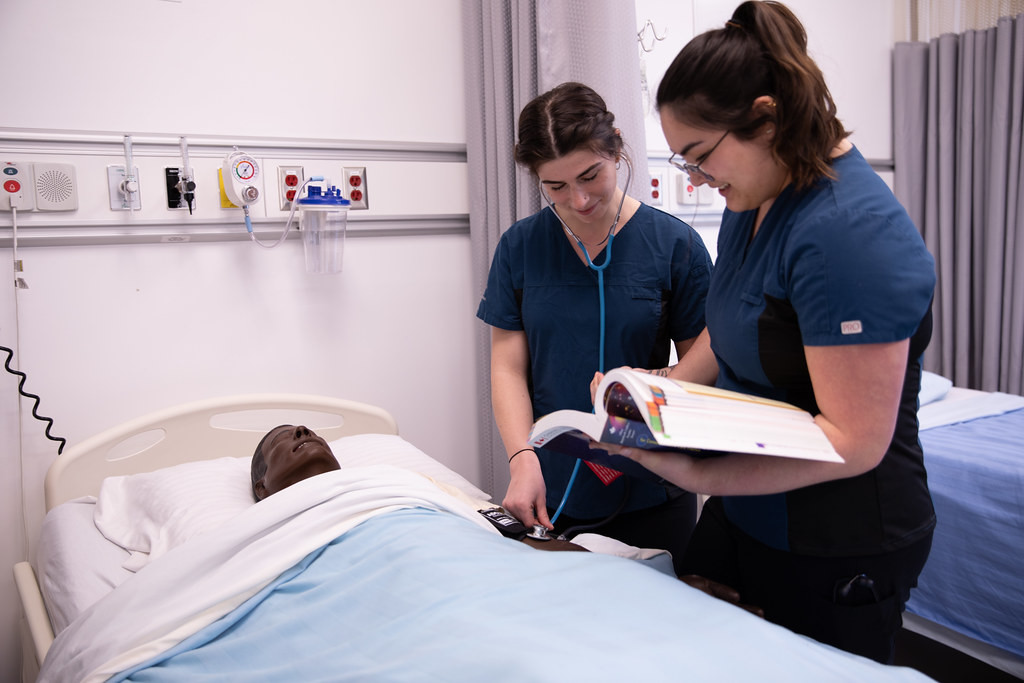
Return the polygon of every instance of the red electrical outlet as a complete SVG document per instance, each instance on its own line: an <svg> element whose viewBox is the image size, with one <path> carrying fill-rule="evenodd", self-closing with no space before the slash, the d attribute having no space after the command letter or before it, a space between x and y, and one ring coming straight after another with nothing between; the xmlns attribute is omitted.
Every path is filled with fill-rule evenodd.
<svg viewBox="0 0 1024 683"><path fill-rule="evenodd" d="M350 209L368 209L367 182L366 183L367 175L365 167L345 167L343 170L344 180L343 195L351 201Z"/></svg>
<svg viewBox="0 0 1024 683"><path fill-rule="evenodd" d="M278 166L278 188L280 204L280 209L288 212L291 208L291 203L296 197L298 190L305 179L302 166Z"/></svg>

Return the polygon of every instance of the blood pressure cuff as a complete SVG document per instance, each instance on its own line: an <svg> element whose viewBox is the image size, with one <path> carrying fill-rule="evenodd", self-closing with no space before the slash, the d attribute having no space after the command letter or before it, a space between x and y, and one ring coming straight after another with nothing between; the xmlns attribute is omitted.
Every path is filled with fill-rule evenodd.
<svg viewBox="0 0 1024 683"><path fill-rule="evenodd" d="M517 540L521 540L527 535L527 528L517 519L498 507L478 511L504 536Z"/></svg>

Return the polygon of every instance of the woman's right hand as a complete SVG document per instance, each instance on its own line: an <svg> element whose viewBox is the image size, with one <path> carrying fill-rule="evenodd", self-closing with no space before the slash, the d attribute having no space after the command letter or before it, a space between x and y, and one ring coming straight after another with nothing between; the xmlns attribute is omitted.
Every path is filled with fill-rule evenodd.
<svg viewBox="0 0 1024 683"><path fill-rule="evenodd" d="M550 530L553 526L548 515L546 505L546 488L537 455L531 451L526 451L515 457L510 464L511 480L505 496L502 502L502 507L529 528L539 524Z"/></svg>

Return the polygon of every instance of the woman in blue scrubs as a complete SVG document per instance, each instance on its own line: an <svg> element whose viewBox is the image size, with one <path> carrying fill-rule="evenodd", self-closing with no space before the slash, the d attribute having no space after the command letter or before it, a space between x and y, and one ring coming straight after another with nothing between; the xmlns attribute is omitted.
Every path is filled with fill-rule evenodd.
<svg viewBox="0 0 1024 683"><path fill-rule="evenodd" d="M491 379L494 416L510 461L511 481L502 505L528 527L539 524L560 531L603 523L596 531L636 546L667 549L680 561L696 516L695 496L680 489L621 476L609 482L586 465L580 466L562 506L577 461L560 454L530 449L526 441L533 421L557 409L592 410L589 384L595 372L622 365L663 370L670 360L671 343L682 357L704 327L704 301L712 264L702 240L690 226L633 198L618 186L617 167L630 164L621 135L601 96L582 83L565 83L531 101L520 114L515 159L537 179L549 206L514 224L504 233L495 252L486 289L476 315L491 327Z"/></svg>
<svg viewBox="0 0 1024 683"><path fill-rule="evenodd" d="M707 328L670 376L787 401L810 411L845 462L837 464L735 454L705 459L632 450L626 454L685 489L713 495L704 509L683 562L684 569L738 589L742 602L763 608L766 618L835 646L885 662L890 661L903 607L928 555L935 520L918 439L916 413L922 355L931 335L930 309L935 281L933 260L903 208L849 140L820 71L807 54L804 27L784 5L772 2L743 2L723 28L703 33L683 48L661 82L656 96L663 129L677 166L688 172L694 184L715 187L727 202L707 304Z"/></svg>

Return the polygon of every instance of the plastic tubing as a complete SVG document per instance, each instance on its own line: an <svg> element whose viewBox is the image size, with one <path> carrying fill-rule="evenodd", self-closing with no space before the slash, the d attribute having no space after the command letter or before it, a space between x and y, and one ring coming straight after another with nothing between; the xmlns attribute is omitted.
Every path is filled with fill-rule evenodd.
<svg viewBox="0 0 1024 683"><path fill-rule="evenodd" d="M262 242L256 238L251 229L251 225L248 221L248 212L246 211L247 228L249 229L251 240L260 246L267 248L276 248L285 240L291 225L295 211L298 205L298 200L301 194L302 189L310 182L319 182L324 180L324 176L312 176L301 184L296 192L295 198L291 203L291 207L285 227L277 241L273 244L267 244Z"/></svg>
<svg viewBox="0 0 1024 683"><path fill-rule="evenodd" d="M187 174L190 173L190 163L187 142L187 138L184 136L180 136L180 147L183 166L183 174Z"/></svg>

